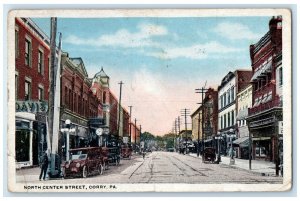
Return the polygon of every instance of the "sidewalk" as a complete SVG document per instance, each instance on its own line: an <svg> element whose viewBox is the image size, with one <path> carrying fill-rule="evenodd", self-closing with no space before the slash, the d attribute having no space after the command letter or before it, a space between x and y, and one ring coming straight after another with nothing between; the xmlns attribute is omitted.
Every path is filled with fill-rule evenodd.
<svg viewBox="0 0 300 201"><path fill-rule="evenodd" d="M251 163L251 170L249 170L249 160L235 158L235 164L233 165L229 165L230 163L230 157L226 156L221 156L221 160L220 164L230 166L234 168L238 168L253 172L265 176L275 176L275 164L272 162L256 160L252 160ZM191 153L188 155L194 157L198 158L197 155L198 154ZM199 157L202 161L202 157L200 155Z"/></svg>

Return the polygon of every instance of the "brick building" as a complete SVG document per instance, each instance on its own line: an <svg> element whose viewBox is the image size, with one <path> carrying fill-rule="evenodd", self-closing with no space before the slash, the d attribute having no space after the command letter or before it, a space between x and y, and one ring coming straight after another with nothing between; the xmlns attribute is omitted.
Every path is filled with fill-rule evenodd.
<svg viewBox="0 0 300 201"><path fill-rule="evenodd" d="M269 21L269 30L256 44L250 45L250 55L253 75L251 79L253 90L252 105L249 109L249 115L247 120L250 133L253 137L253 149L252 156L255 160L260 158L265 160L274 161L278 167L280 157L279 156L282 151L282 130L278 127L282 125L283 116L282 109L282 86L283 88L282 66L282 16L274 17Z"/></svg>
<svg viewBox="0 0 300 201"><path fill-rule="evenodd" d="M237 137L237 131L236 118L238 105L236 99L239 92L249 85L250 80L252 75L252 70L236 70L236 71L228 73L222 80L221 84L218 88L218 103L219 101L218 108L219 106L218 115L218 131L223 137L221 148L221 152L227 156L229 149L231 145L231 141L235 140Z"/></svg>
<svg viewBox="0 0 300 201"><path fill-rule="evenodd" d="M81 58L70 58L68 53L63 53L61 60L61 118L61 126L64 126L65 120L69 119L72 123L72 125L75 129L75 133L70 133L70 148L82 147L87 146L91 144L97 144L97 137L95 133L96 128L89 128L89 119L98 117L102 112L101 107L98 107L100 99L97 95L92 93L90 89L92 85L92 80L88 78L88 75L86 71L85 66ZM60 147L64 147L64 143L65 141L61 135Z"/></svg>
<svg viewBox="0 0 300 201"><path fill-rule="evenodd" d="M47 150L47 139L46 124L47 106L49 86L49 71L50 43L49 39L43 31L29 18L15 18L15 79L16 121L15 145L16 162L17 168L27 166L38 165L40 156Z"/></svg>
<svg viewBox="0 0 300 201"><path fill-rule="evenodd" d="M197 110L191 115L192 121L192 135L196 145L198 144L198 129L199 131L199 141L200 145L199 150L201 151L204 146L203 145L205 142L205 146L213 146L215 145L214 140L214 138L218 131L218 92L212 88L209 88L204 95L203 103L204 104L197 108Z"/></svg>

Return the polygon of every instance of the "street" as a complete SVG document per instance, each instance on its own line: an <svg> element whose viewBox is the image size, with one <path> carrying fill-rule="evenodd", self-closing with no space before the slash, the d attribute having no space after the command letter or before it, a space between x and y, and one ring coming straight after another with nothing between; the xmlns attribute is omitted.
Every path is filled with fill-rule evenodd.
<svg viewBox="0 0 300 201"><path fill-rule="evenodd" d="M221 164L202 163L201 158L198 158L187 155L183 155L175 152L154 152L149 154L148 152L144 160L140 155L133 156L131 160L121 160L121 164L118 166L110 166L109 170L105 171L103 175L92 176L84 179L80 178L60 179L54 180L40 181L38 180L39 168L17 170L17 182L36 183L75 184L123 183L172 183L207 184L212 183L216 184L221 183L257 184L262 183L282 183L282 177L266 176L262 176L259 174L227 165Z"/></svg>

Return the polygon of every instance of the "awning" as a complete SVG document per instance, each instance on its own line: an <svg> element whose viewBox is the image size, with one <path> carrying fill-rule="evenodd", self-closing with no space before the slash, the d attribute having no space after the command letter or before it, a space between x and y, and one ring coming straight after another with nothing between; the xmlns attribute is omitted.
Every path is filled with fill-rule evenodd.
<svg viewBox="0 0 300 201"><path fill-rule="evenodd" d="M239 138L234 141L233 140L233 144L239 145L241 147L248 147L249 145L249 137L241 137L243 138Z"/></svg>
<svg viewBox="0 0 300 201"><path fill-rule="evenodd" d="M269 62L264 65L259 67L259 68L253 75L251 79L251 81L257 80L259 76L260 77L265 76L265 74L271 72L272 64L272 62Z"/></svg>

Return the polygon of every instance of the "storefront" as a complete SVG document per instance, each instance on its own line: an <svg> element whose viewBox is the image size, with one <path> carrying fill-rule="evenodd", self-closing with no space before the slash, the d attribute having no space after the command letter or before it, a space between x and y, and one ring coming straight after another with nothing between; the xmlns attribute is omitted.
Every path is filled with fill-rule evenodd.
<svg viewBox="0 0 300 201"><path fill-rule="evenodd" d="M49 144L47 136L46 119L46 113L48 109L47 103L43 102L25 101L17 101L16 104L15 123L16 121L15 128L16 129L15 136L15 140L16 168L28 167L33 166L38 166L40 162L41 157L46 150L47 152L48 144Z"/></svg>

